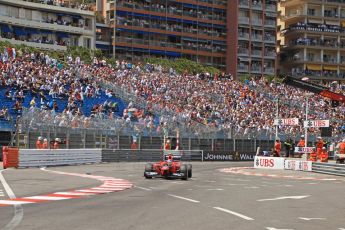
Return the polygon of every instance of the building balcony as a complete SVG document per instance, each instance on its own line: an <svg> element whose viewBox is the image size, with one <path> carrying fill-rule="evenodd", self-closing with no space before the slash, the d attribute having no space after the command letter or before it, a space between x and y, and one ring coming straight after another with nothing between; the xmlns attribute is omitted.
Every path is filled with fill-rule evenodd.
<svg viewBox="0 0 345 230"><path fill-rule="evenodd" d="M214 23L221 24L225 25L226 19L226 18L220 15L204 12L206 13L191 13L188 11L183 11L182 9L170 8L172 7L165 8L165 5L163 8L151 7L148 5L141 4L128 2L118 2L117 6L116 7L117 10L120 10L129 11L125 8L130 8L133 12L137 13L146 14L152 14L152 15L165 17L178 16L178 18L186 19L187 20L198 21L208 23ZM111 10L115 10L115 6L109 9Z"/></svg>
<svg viewBox="0 0 345 230"><path fill-rule="evenodd" d="M248 72L249 70L249 66L247 65L238 65L237 67L237 71L240 72Z"/></svg>
<svg viewBox="0 0 345 230"><path fill-rule="evenodd" d="M268 67L264 68L264 73L267 74L274 74L275 73L275 69L272 67Z"/></svg>
<svg viewBox="0 0 345 230"><path fill-rule="evenodd" d="M238 55L240 55L243 56L241 55L248 56L249 54L249 50L244 48L239 48L238 51Z"/></svg>
<svg viewBox="0 0 345 230"><path fill-rule="evenodd" d="M252 40L253 41L257 41L262 42L263 38L263 36L261 35L256 35L254 34L251 36Z"/></svg>
<svg viewBox="0 0 345 230"><path fill-rule="evenodd" d="M276 53L271 51L267 51L269 52L265 52L264 55L265 58L274 59L276 58Z"/></svg>
<svg viewBox="0 0 345 230"><path fill-rule="evenodd" d="M277 11L277 6L275 5L270 4L266 4L265 7L266 11L275 12Z"/></svg>
<svg viewBox="0 0 345 230"><path fill-rule="evenodd" d="M253 2L252 7L252 9L262 10L263 8L263 7L262 3L258 3L254 4Z"/></svg>
<svg viewBox="0 0 345 230"><path fill-rule="evenodd" d="M249 33L243 33L239 32L238 35L238 39L250 40L249 39Z"/></svg>
<svg viewBox="0 0 345 230"><path fill-rule="evenodd" d="M252 50L251 53L252 56L261 57L262 57L262 51L260 50Z"/></svg>
<svg viewBox="0 0 345 230"><path fill-rule="evenodd" d="M251 24L253 25L262 26L263 24L263 23L262 19L251 19Z"/></svg>
<svg viewBox="0 0 345 230"><path fill-rule="evenodd" d="M23 41L20 40L8 39L0 37L0 41L10 42L11 44L18 45L24 45L40 49L54 51L67 51L67 47L66 46L62 46L53 44L49 44L39 43Z"/></svg>
<svg viewBox="0 0 345 230"><path fill-rule="evenodd" d="M251 72L257 73L261 73L261 68L262 70L261 66L252 66L250 70L251 70Z"/></svg>
<svg viewBox="0 0 345 230"><path fill-rule="evenodd" d="M94 12L88 9L80 7L73 8L69 7L65 7L57 5L53 5L35 2L33 1L13 0L0 0L0 3L3 3L7 5L17 6L20 7L32 9L41 10L49 12L53 12L68 13L77 14L81 15L94 17Z"/></svg>
<svg viewBox="0 0 345 230"><path fill-rule="evenodd" d="M30 21L30 20L11 17L0 15L0 22L10 25L22 27L32 28L48 30L55 31L70 33L92 36L94 35L94 31L90 28L86 29L84 28L71 26L54 24L44 22L34 21Z"/></svg>
<svg viewBox="0 0 345 230"><path fill-rule="evenodd" d="M272 20L265 20L264 26L267 27L275 28L276 26L276 21Z"/></svg>
<svg viewBox="0 0 345 230"><path fill-rule="evenodd" d="M241 24L249 25L249 18L245 17L239 17L238 19L238 23Z"/></svg>
<svg viewBox="0 0 345 230"><path fill-rule="evenodd" d="M239 7L242 8L249 8L249 0L240 0L239 3Z"/></svg>

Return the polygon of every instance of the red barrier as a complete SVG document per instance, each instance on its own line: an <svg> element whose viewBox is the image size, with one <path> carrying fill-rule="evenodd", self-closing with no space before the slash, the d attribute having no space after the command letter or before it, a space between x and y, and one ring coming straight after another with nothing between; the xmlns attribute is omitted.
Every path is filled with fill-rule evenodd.
<svg viewBox="0 0 345 230"><path fill-rule="evenodd" d="M10 148L7 146L3 146L3 168L5 169L11 167L18 168L19 150L18 148Z"/></svg>

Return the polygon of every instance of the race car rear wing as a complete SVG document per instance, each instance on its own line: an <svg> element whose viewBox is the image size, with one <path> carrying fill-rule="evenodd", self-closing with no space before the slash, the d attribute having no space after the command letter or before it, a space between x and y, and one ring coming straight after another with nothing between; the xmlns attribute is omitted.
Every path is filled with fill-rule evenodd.
<svg viewBox="0 0 345 230"><path fill-rule="evenodd" d="M169 155L171 154L173 158L173 160L181 160L183 153L183 151L181 150L163 150L163 159L166 160L167 160Z"/></svg>

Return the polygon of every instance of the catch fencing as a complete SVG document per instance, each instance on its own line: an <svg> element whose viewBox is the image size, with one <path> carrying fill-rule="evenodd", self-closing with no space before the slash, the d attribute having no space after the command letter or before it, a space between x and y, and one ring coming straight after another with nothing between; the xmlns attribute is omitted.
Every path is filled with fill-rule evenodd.
<svg viewBox="0 0 345 230"><path fill-rule="evenodd" d="M159 149L143 150L139 150L123 149L119 150L109 149L103 149L102 152L102 162L150 162L159 161L163 159L163 151ZM203 151L201 150L197 150L193 151L180 151L181 153L181 160L184 161L203 161Z"/></svg>

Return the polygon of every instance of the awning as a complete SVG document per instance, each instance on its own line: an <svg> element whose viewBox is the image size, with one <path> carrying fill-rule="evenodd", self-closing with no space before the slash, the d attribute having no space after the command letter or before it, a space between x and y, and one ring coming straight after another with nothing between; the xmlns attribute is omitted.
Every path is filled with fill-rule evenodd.
<svg viewBox="0 0 345 230"><path fill-rule="evenodd" d="M326 66L328 65L324 66L323 67L324 70L337 71L338 70L337 66Z"/></svg>
<svg viewBox="0 0 345 230"><path fill-rule="evenodd" d="M339 22L338 21L326 20L325 23L327 25L334 25L339 26Z"/></svg>
<svg viewBox="0 0 345 230"><path fill-rule="evenodd" d="M27 34L39 34L38 30L33 28L27 28L26 30Z"/></svg>
<svg viewBox="0 0 345 230"><path fill-rule="evenodd" d="M221 41L213 40L213 44L226 45L226 42L225 41Z"/></svg>
<svg viewBox="0 0 345 230"><path fill-rule="evenodd" d="M96 44L96 48L98 49L105 50L110 50L111 49L110 45Z"/></svg>
<svg viewBox="0 0 345 230"><path fill-rule="evenodd" d="M211 27L212 27L212 24L204 23L198 23L198 26Z"/></svg>
<svg viewBox="0 0 345 230"><path fill-rule="evenodd" d="M176 57L181 57L181 53L176 52L172 52L168 51L166 53L167 56Z"/></svg>
<svg viewBox="0 0 345 230"><path fill-rule="evenodd" d="M147 53L150 51L147 49L135 48L134 47L132 51L134 52L138 52Z"/></svg>
<svg viewBox="0 0 345 230"><path fill-rule="evenodd" d="M221 25L213 24L214 29L215 28L226 29L226 26L225 25Z"/></svg>
<svg viewBox="0 0 345 230"><path fill-rule="evenodd" d="M65 33L57 32L56 35L57 37L62 38L68 38L71 36L69 34Z"/></svg>
<svg viewBox="0 0 345 230"><path fill-rule="evenodd" d="M195 5L184 3L183 6L184 7L188 8L197 9L198 7L199 6Z"/></svg>
<svg viewBox="0 0 345 230"><path fill-rule="evenodd" d="M13 27L13 32L18 36L26 36L27 35L26 31L23 30L25 29L18 27Z"/></svg>
<svg viewBox="0 0 345 230"><path fill-rule="evenodd" d="M150 17L150 15L137 13L133 13L133 16L142 17Z"/></svg>
<svg viewBox="0 0 345 230"><path fill-rule="evenodd" d="M168 21L181 22L182 22L182 19L174 18L167 18Z"/></svg>
<svg viewBox="0 0 345 230"><path fill-rule="evenodd" d="M345 70L345 66L340 66L340 70Z"/></svg>
<svg viewBox="0 0 345 230"><path fill-rule="evenodd" d="M1 28L2 32L6 33L11 32L12 32L8 25L1 25Z"/></svg>
<svg viewBox="0 0 345 230"><path fill-rule="evenodd" d="M40 33L43 34L52 34L52 31L44 30L40 30Z"/></svg>
<svg viewBox="0 0 345 230"><path fill-rule="evenodd" d="M117 10L116 13L116 15L123 16L132 15L132 12L123 11Z"/></svg>
<svg viewBox="0 0 345 230"><path fill-rule="evenodd" d="M155 50L150 50L150 54L154 54L165 55L165 51Z"/></svg>
<svg viewBox="0 0 345 230"><path fill-rule="evenodd" d="M197 22L196 21L184 20L183 19L183 23L192 24L197 24Z"/></svg>
<svg viewBox="0 0 345 230"><path fill-rule="evenodd" d="M321 19L309 19L308 18L307 23L311 24L309 23L314 24L323 24L323 20Z"/></svg>
<svg viewBox="0 0 345 230"><path fill-rule="evenodd" d="M308 64L307 67L308 70L313 70L318 71L322 70L321 65L313 64Z"/></svg>
<svg viewBox="0 0 345 230"><path fill-rule="evenodd" d="M197 42L198 40L196 38L184 37L181 39L187 41Z"/></svg>

